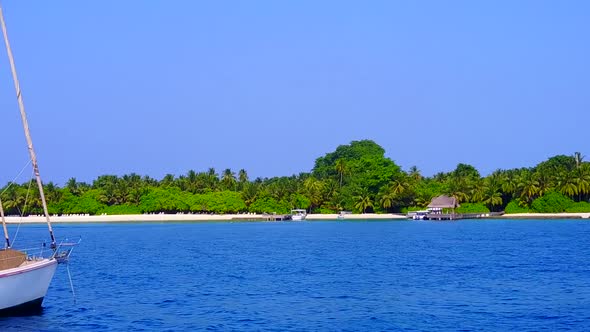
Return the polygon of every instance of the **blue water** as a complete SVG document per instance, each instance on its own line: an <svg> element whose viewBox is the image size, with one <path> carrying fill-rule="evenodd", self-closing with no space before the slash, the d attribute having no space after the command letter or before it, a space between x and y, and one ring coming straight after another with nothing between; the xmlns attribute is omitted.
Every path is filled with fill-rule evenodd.
<svg viewBox="0 0 590 332"><path fill-rule="evenodd" d="M83 236L83 243L75 249L70 266L78 302L73 301L65 267L60 267L45 299L43 313L38 316L0 319L0 331L190 331L194 330L285 331L367 331L393 330L418 331L590 331L590 221L552 220L542 221L489 220L449 222L299 222L275 223L166 223L91 225L55 225L59 237ZM19 235L45 236L44 226L28 226Z"/></svg>

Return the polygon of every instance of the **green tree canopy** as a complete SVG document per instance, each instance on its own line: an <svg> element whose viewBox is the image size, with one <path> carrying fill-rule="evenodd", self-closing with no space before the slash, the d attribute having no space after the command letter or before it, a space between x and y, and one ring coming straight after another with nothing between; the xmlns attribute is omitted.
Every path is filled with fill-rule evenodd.
<svg viewBox="0 0 590 332"><path fill-rule="evenodd" d="M385 152L383 148L371 140L363 140L359 141L353 141L347 145L339 145L334 152L328 153L324 156L316 159L315 165L312 172L316 177L323 178L338 175L338 171L337 162L340 158L342 164L347 164L348 161L358 160L364 157L383 157Z"/></svg>

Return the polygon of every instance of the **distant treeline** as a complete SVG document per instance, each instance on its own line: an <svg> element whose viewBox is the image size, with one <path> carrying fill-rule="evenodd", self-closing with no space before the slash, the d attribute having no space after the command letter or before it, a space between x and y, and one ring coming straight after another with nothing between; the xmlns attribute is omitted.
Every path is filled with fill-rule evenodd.
<svg viewBox="0 0 590 332"><path fill-rule="evenodd" d="M317 159L311 172L286 177L258 178L250 180L244 168L237 173L227 168L219 175L213 167L204 172L189 171L184 175L177 176L170 174L159 180L137 174L100 176L90 184L71 178L63 188L47 182L44 187L50 214L101 214L178 213L287 213L294 208L304 208L313 213L334 213L345 210L361 213L369 212L382 213L403 212L425 208L433 197L443 194L456 197L461 204L458 212L475 212L504 211L508 213L525 212L590 212L590 163L584 162L581 154L555 156L533 167L496 171L484 178L472 165L458 164L454 171L423 177L415 166L405 171L385 156L385 150L373 141L363 140L339 146L335 151ZM8 183L2 190L1 198L6 215L43 214L37 186L27 182L22 184Z"/></svg>

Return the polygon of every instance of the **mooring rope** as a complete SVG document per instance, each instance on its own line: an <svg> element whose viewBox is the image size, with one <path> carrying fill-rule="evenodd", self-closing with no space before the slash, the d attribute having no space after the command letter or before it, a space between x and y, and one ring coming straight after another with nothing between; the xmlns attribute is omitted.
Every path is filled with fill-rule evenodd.
<svg viewBox="0 0 590 332"><path fill-rule="evenodd" d="M66 267L68 275L70 285L73 298L75 304L77 303L76 298L76 296L72 279L69 267L69 263L66 263Z"/></svg>

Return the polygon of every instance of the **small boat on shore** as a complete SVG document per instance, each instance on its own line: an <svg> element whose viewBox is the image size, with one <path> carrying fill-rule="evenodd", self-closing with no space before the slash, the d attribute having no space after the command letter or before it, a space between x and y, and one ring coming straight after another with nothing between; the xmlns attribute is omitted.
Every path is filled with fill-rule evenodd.
<svg viewBox="0 0 590 332"><path fill-rule="evenodd" d="M428 214L431 212L427 210L422 210L424 211L417 211L409 213L408 216L410 218L413 220L428 220Z"/></svg>
<svg viewBox="0 0 590 332"><path fill-rule="evenodd" d="M347 215L349 215L353 213L350 211L340 211L337 217L338 220L342 220L346 218L344 217Z"/></svg>
<svg viewBox="0 0 590 332"><path fill-rule="evenodd" d="M291 210L291 220L296 221L302 221L306 219L307 213L305 209L295 209Z"/></svg>

